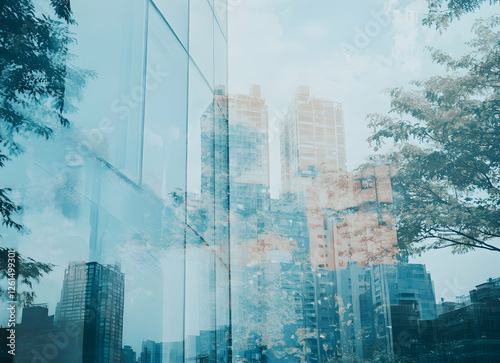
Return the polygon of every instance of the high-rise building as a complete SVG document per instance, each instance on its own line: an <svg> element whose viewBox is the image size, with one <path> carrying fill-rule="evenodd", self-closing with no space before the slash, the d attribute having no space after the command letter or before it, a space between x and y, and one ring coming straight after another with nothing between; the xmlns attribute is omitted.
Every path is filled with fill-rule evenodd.
<svg viewBox="0 0 500 363"><path fill-rule="evenodd" d="M363 266L369 263L391 263L395 261L397 238L394 219L388 212L388 207L392 200L392 192L389 167L370 168L352 173L346 170L346 152L344 122L342 107L340 103L311 96L308 87L302 86L297 90L291 103L289 110L282 123L281 136L281 159L282 195L296 200L298 206L306 211L309 236L309 250L311 262L314 268L328 269L345 268L351 261Z"/></svg>
<svg viewBox="0 0 500 363"><path fill-rule="evenodd" d="M436 309L433 286L430 276L426 271L424 265L403 263L395 264L381 264L374 266L360 266L355 263L350 263L344 268L338 268L332 271L319 269L313 276L314 280L312 284L306 285L305 304L308 308L305 312L304 324L311 333L307 342L311 355L309 359L313 361L326 361L333 358L346 358L362 361L367 359L388 357L393 354L404 354L427 345L432 345L435 337L435 325Z"/></svg>
<svg viewBox="0 0 500 363"><path fill-rule="evenodd" d="M308 86L300 86L297 90L289 107L288 112L282 123L281 134L281 165L282 193L295 193L300 191L302 177L310 177L316 175L319 170L332 171L347 170L346 141L345 137L344 116L341 103L312 96Z"/></svg>
<svg viewBox="0 0 500 363"><path fill-rule="evenodd" d="M253 84L248 95L244 94L238 94L230 95L228 99L230 128L229 141L231 149L230 162L231 196L236 199L231 201L235 211L251 211L268 209L269 199L270 173L268 108L265 100L262 96L260 86Z"/></svg>
<svg viewBox="0 0 500 363"><path fill-rule="evenodd" d="M137 355L136 353L131 346L125 345L122 352L122 359L121 363L137 363Z"/></svg>
<svg viewBox="0 0 500 363"><path fill-rule="evenodd" d="M306 189L306 213L308 217L309 239L311 258L311 263L317 268L327 269L344 268L351 262L355 262L359 265L363 265L383 263L387 264L395 262L398 251L397 244L397 236L394 217L389 213L389 207L393 201L389 167L385 166L351 172L328 172L318 175L310 182Z"/></svg>
<svg viewBox="0 0 500 363"><path fill-rule="evenodd" d="M406 304L410 302L414 302L418 305L418 309L420 313L420 319L425 320L432 320L436 319L437 315L435 298L433 284L430 273L426 271L425 265L417 264L398 263L396 264L380 264L372 267L373 271L373 278L377 293L375 298L377 302L385 302L390 305Z"/></svg>
<svg viewBox="0 0 500 363"><path fill-rule="evenodd" d="M376 352L386 350L388 341L383 338L387 333L387 328L377 329L376 322L384 319L384 311L375 305L374 296L374 286L371 280L371 272L370 267L362 266L352 263L343 268L338 268L334 271L322 269L313 274L313 283L309 285L305 301L308 308L306 323L311 333L307 343L311 352L310 361L323 362L333 359L346 358L356 361L361 361L372 358Z"/></svg>
<svg viewBox="0 0 500 363"><path fill-rule="evenodd" d="M259 308L264 289L261 272L264 252L259 249L259 239L264 232L270 204L269 182L269 147L268 110L266 100L262 97L260 85L253 85L248 94L233 94L228 96L229 118L230 174L231 216L232 286L233 297L232 306L235 357L243 357L258 353L261 348L256 339L247 338L262 335L262 329L253 323L263 319L267 311ZM249 317L253 321L250 325ZM250 280L252 285L248 286ZM247 293L251 290L252 294Z"/></svg>
<svg viewBox="0 0 500 363"><path fill-rule="evenodd" d="M56 309L56 324L62 324L71 322L78 324L82 329L82 362L111 363L121 363L123 326L124 288L125 278L119 267L110 265L104 266L95 262L85 263L70 263L65 272L60 301Z"/></svg>
<svg viewBox="0 0 500 363"><path fill-rule="evenodd" d="M268 107L266 101L262 96L260 85L253 85L250 89L249 94L235 94L229 95L229 117L231 129L230 140L231 147L234 152L231 156L231 176L238 182L249 184L260 184L265 186L269 186L269 138Z"/></svg>
<svg viewBox="0 0 500 363"><path fill-rule="evenodd" d="M13 362L20 363L25 363L41 361L42 362L48 361L58 363L72 362L80 356L81 350L81 337L78 327L67 324L62 324L58 325L54 324L54 315L49 315L49 307L45 304L39 304L41 305L27 306L22 309L22 320L16 327L16 353ZM4 360L0 359L3 362L10 362L10 360Z"/></svg>

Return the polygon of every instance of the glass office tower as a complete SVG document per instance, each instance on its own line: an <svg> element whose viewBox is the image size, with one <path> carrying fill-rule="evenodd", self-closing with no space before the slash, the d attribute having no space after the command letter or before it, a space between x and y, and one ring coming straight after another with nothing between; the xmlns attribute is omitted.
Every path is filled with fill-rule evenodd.
<svg viewBox="0 0 500 363"><path fill-rule="evenodd" d="M124 276L117 266L103 266L94 262L83 264L70 264L66 271L60 301L56 308L55 323L59 326L66 326L71 323L78 327L81 332L81 354L84 361L103 362L121 362L122 356L122 343L123 321Z"/></svg>
<svg viewBox="0 0 500 363"><path fill-rule="evenodd" d="M122 307L122 314L102 315L113 336L120 337L120 351L94 359L95 352L85 352L84 339L77 334L71 339L82 346L68 354L64 346L40 344L34 356L52 361L117 362L140 356L144 346L163 347L153 362L224 362L231 359L231 340L228 202L228 133L226 92L227 88L227 4L225 0L106 0L72 1L73 16L77 23L68 26L76 41L70 48L69 66L93 72L82 92L67 86L67 97L78 97L77 109L66 109L71 128L54 127L54 137L49 141L30 138L25 144L27 150L4 169L14 200L26 208L19 218L32 233L21 235L10 229L2 230L3 242L23 255L55 266L34 288L37 296L34 301L48 307L48 315L54 315L57 303L64 305L64 314L71 312L70 300L85 304L85 288L60 302L66 272L80 266L114 266L124 276ZM53 16L49 1L35 0L37 14ZM96 286L113 289L113 279L106 279ZM24 338L21 334L17 338L21 347Z"/></svg>

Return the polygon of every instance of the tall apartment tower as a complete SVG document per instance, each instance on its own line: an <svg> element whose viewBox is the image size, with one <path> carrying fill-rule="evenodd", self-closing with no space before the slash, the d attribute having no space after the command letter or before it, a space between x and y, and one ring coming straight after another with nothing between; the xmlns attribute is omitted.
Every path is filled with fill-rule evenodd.
<svg viewBox="0 0 500 363"><path fill-rule="evenodd" d="M109 265L105 266L95 262L81 263L70 262L65 272L60 301L56 309L56 324L76 323L79 328L81 338L80 342L82 351L79 355L84 363L121 363L122 350L123 318L124 294L124 275L118 266Z"/></svg>
<svg viewBox="0 0 500 363"><path fill-rule="evenodd" d="M300 86L295 93L289 108L288 113L283 121L281 129L281 150L282 158L281 163L282 193L299 191L301 177L314 176L320 169L330 171L346 170L346 145L343 110L340 103L325 99L317 98L310 95L309 86Z"/></svg>
<svg viewBox="0 0 500 363"><path fill-rule="evenodd" d="M253 84L248 95L244 94L229 95L230 144L232 151L230 162L231 170L231 181L232 185L242 184L259 186L259 191L265 194L269 192L270 177L269 174L269 147L268 108L265 100L261 95L261 87Z"/></svg>
<svg viewBox="0 0 500 363"><path fill-rule="evenodd" d="M362 266L381 263L388 264L397 262L396 256L399 251L397 245L397 233L394 216L390 213L390 206L393 202L391 181L390 177L391 169L388 165L374 168L368 168L352 172L337 172L325 173L315 178L306 189L307 197L306 213L308 217L309 243L313 267L333 270L337 268L346 268L348 264L354 262Z"/></svg>
<svg viewBox="0 0 500 363"><path fill-rule="evenodd" d="M248 94L232 94L228 96L229 114L230 176L231 232L231 262L233 266L231 274L232 286L232 319L234 331L241 332L250 331L256 333L253 328L249 328L248 317L253 316L263 319L265 314L262 310L257 309L256 298L248 292L248 281L255 281L259 280L258 284L262 283L262 276L255 277L261 267L258 263L252 264L250 262L265 220L263 216L270 208L269 179L269 131L268 108L265 100L261 94L261 87L253 84ZM253 345L241 344L244 339L234 339L233 351L235 356L243 357L251 351L258 355L259 348L256 339ZM258 295L263 288L256 283L254 292Z"/></svg>

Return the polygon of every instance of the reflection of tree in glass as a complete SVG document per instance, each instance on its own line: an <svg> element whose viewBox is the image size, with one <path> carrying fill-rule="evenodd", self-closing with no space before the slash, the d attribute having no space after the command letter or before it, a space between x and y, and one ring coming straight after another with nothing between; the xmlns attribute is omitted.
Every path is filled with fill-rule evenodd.
<svg viewBox="0 0 500 363"><path fill-rule="evenodd" d="M92 72L80 69L67 61L71 58L68 48L75 40L69 30L69 25L76 23L72 17L69 1L51 1L53 15L40 14L31 0L7 0L2 2L0 10L0 47L2 54L0 61L0 123L0 166L3 167L10 158L23 152L24 148L15 135L28 138L34 136L49 139L52 135L55 127L68 127L70 123L66 115L75 110L74 102L80 98L86 79L93 76ZM22 211L21 207L15 204L5 193L9 191L1 188L0 201L0 211L2 215L2 225L22 231L24 226L12 219L13 215Z"/></svg>
<svg viewBox="0 0 500 363"><path fill-rule="evenodd" d="M4 167L7 161L23 152L24 148L19 140L19 136L26 138L35 136L50 139L56 127L68 127L70 123L66 115L75 110L74 102L80 98L86 79L93 76L92 72L83 70L68 63L71 55L68 51L68 46L75 41L68 27L75 22L72 16L69 1L50 1L50 10L53 14L41 14L31 0L4 0L0 7L0 167ZM27 229L14 219L14 215L21 213L23 209L9 197L10 188L0 188L0 211L2 225L25 233ZM42 275L51 271L52 265L26 260L18 254L18 270L23 283L31 290L33 280L37 282ZM36 295L28 291L21 297L26 303L30 303ZM0 273L5 274L4 265L1 265Z"/></svg>

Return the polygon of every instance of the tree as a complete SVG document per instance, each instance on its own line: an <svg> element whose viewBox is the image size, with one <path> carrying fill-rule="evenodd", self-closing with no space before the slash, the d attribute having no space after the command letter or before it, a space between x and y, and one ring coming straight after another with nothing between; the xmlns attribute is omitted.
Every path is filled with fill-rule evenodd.
<svg viewBox="0 0 500 363"><path fill-rule="evenodd" d="M86 79L93 76L93 73L73 66L68 62L72 56L67 49L75 40L69 30L69 25L75 23L71 11L69 0L51 0L50 4L53 11L53 17L46 14L39 14L31 0L4 0L0 8L0 164L1 168L14 156L21 154L24 150L18 136L25 137L35 136L49 139L53 134L54 128L60 126L69 127L67 114L75 110L74 100L79 99ZM0 205L1 223L8 228L13 228L21 232L25 231L24 225L14 220L14 216L22 212L22 207L17 205L8 195L10 190L3 187L0 191Z"/></svg>
<svg viewBox="0 0 500 363"><path fill-rule="evenodd" d="M476 10L485 3L489 3L491 5L499 3L500 0L428 0L429 15L422 21L426 25L434 25L438 29L447 28L451 21L458 19L464 15L472 12Z"/></svg>
<svg viewBox="0 0 500 363"><path fill-rule="evenodd" d="M446 67L447 73L443 76L436 76L424 81L415 81L411 90L396 88L389 91L391 98L391 112L387 115L375 114L367 115L374 132L368 141L374 144L376 149L389 140L393 140L395 151L372 157L372 162L393 164L397 170L392 177L395 200L392 212L396 217L398 232L398 243L407 253L414 254L429 249L452 247L453 252L464 252L477 248L500 252L500 247L497 239L500 235L500 75L500 15L486 20L478 20L473 27L475 38L468 43L472 52L456 59L441 51L430 49L433 62Z"/></svg>
<svg viewBox="0 0 500 363"><path fill-rule="evenodd" d="M49 11L51 15L41 13L35 6L32 0L4 0L0 6L0 168L5 167L5 163L25 151L20 139L35 136L50 140L56 127L69 127L68 113L75 111L74 101L79 99L87 78L94 76L93 72L83 70L70 64L69 45L75 41L68 27L74 23L69 0L50 0ZM32 282L38 282L42 274L51 272L53 265L34 261L16 253L18 276L23 284L32 290ZM24 210L9 196L10 188L0 188L0 216L2 225L22 233L28 230L14 218ZM0 251L0 276L6 276L6 264L3 258L6 251L3 247ZM33 291L27 291L17 297L27 303L31 303L35 295Z"/></svg>
<svg viewBox="0 0 500 363"><path fill-rule="evenodd" d="M30 258L23 258L18 252L14 252L15 266L14 278L21 284L29 289L26 291L20 291L18 285L16 288L16 300L18 304L24 304L28 305L32 303L36 295L32 289L34 281L38 283L43 275L48 273L53 270L54 265L46 263L38 262ZM0 279L5 279L8 277L9 255L9 249L4 247L0 247ZM7 298L7 290L0 288L0 301Z"/></svg>

